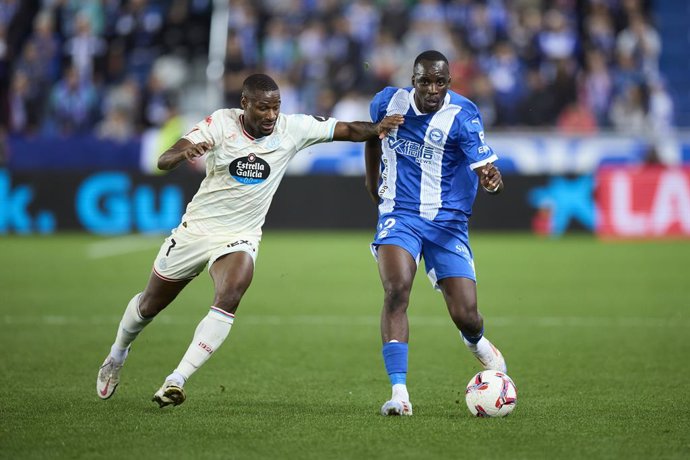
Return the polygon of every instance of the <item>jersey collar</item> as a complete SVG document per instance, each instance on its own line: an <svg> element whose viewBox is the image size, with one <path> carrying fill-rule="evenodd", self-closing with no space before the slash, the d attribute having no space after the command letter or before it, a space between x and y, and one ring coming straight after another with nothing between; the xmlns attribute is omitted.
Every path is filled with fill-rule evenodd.
<svg viewBox="0 0 690 460"><path fill-rule="evenodd" d="M413 87L409 94L409 99L410 105L413 109L416 115L428 115L420 111L416 105L414 96L415 94L415 90ZM450 102L450 94L447 93L445 97L442 105L438 111L442 110L448 106Z"/></svg>
<svg viewBox="0 0 690 460"><path fill-rule="evenodd" d="M242 130L243 135L249 139L249 140L254 141L257 139L255 138L246 131L245 126L244 119L244 115L242 114L240 114L239 119Z"/></svg>

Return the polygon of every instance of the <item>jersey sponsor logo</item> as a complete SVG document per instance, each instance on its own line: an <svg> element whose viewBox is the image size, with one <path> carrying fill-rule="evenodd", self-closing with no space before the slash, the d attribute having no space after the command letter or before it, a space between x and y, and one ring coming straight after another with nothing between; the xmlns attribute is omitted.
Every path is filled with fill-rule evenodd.
<svg viewBox="0 0 690 460"><path fill-rule="evenodd" d="M327 118L322 116L312 115L313 118L320 122L324 122L328 119Z"/></svg>
<svg viewBox="0 0 690 460"><path fill-rule="evenodd" d="M209 125L212 123L212 116L210 115L205 118L205 121L208 126Z"/></svg>
<svg viewBox="0 0 690 460"><path fill-rule="evenodd" d="M239 158L230 163L229 168L229 173L234 179L243 184L250 185L258 184L266 180L270 174L270 167L268 163L257 156L253 152L246 157Z"/></svg>
<svg viewBox="0 0 690 460"><path fill-rule="evenodd" d="M435 155L441 155L441 152L439 148L426 145L404 139L398 139L390 136L386 138L388 147L398 154L413 157L417 163L430 163L434 161Z"/></svg>

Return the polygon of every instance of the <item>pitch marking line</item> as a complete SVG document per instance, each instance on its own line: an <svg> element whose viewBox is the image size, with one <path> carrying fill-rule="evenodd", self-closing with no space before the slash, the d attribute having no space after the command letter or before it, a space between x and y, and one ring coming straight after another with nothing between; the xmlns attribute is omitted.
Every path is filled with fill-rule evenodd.
<svg viewBox="0 0 690 460"><path fill-rule="evenodd" d="M163 240L162 236L157 234L156 236L129 236L109 239L104 241L89 244L87 247L87 255L89 259L100 259L110 257L119 256L141 251L148 250L161 244Z"/></svg>
<svg viewBox="0 0 690 460"><path fill-rule="evenodd" d="M548 328L571 327L595 328L630 327L669 328L677 327L686 328L690 327L690 323L686 318L633 317L530 317L497 316L487 318L487 323L494 327L523 327L528 326ZM372 315L348 316L314 315L281 316L273 315L241 315L236 319L242 323L257 326L373 326L379 325L380 317ZM61 327L66 326L97 325L117 325L122 317L114 315L93 315L79 316L45 315L28 316L20 315L3 315L2 325L44 325ZM178 325L195 325L203 316L180 315L172 316L163 314L154 321L159 324ZM410 323L417 326L446 327L452 324L450 318L434 317L419 317L411 316Z"/></svg>

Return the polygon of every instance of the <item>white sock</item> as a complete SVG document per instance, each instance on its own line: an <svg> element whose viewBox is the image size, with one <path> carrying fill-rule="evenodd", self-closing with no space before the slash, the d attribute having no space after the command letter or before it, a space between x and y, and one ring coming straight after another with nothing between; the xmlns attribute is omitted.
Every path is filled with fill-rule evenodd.
<svg viewBox="0 0 690 460"><path fill-rule="evenodd" d="M405 384L394 384L392 387L392 395L391 399L394 400L405 401L409 401L409 394L407 388Z"/></svg>
<svg viewBox="0 0 690 460"><path fill-rule="evenodd" d="M145 326L151 322L153 318L144 319L139 312L139 300L142 293L138 293L130 300L126 308L118 328L116 339L111 348L111 357L118 362L123 362L126 357L129 347Z"/></svg>
<svg viewBox="0 0 690 460"><path fill-rule="evenodd" d="M222 344L229 334L234 320L234 315L212 306L210 312L201 321L197 327L191 344L177 367L171 375L166 378L166 380L171 380L182 386L191 375L198 370Z"/></svg>

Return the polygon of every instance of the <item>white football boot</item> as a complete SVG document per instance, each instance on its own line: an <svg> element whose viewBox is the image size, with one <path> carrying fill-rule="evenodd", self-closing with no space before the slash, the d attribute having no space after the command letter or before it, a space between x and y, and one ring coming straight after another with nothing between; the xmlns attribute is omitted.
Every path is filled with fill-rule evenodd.
<svg viewBox="0 0 690 460"><path fill-rule="evenodd" d="M464 342L486 370L495 370L505 373L507 372L507 368L505 360L502 354L486 337L482 337L476 345L469 342L463 338Z"/></svg>
<svg viewBox="0 0 690 460"><path fill-rule="evenodd" d="M381 415L386 416L410 416L413 414L412 410L412 406L410 402L401 400L391 399L385 403L381 408Z"/></svg>
<svg viewBox="0 0 690 460"><path fill-rule="evenodd" d="M96 385L98 397L105 400L111 397L114 393L119 383L120 379L119 375L124 363L124 361L117 363L109 354L104 361L99 370ZM129 350L129 348L125 353L125 360Z"/></svg>
<svg viewBox="0 0 690 460"><path fill-rule="evenodd" d="M167 380L153 396L152 401L158 403L160 408L164 407L171 404L175 406L182 404L186 400L186 396L183 387L179 386L177 382Z"/></svg>

